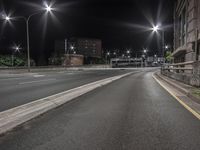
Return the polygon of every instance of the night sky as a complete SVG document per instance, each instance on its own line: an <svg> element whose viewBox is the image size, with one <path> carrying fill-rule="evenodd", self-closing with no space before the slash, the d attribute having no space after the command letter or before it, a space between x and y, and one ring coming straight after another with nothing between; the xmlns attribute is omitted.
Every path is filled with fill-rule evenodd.
<svg viewBox="0 0 200 150"><path fill-rule="evenodd" d="M53 11L54 16L43 13L37 15L30 20L30 37L31 57L34 58L39 65L44 65L47 59L54 50L54 41L57 39L62 39L72 37L80 37L97 38L102 39L104 49L109 50L119 49L120 51L130 48L134 51L140 51L144 48L148 48L150 55L158 54L161 42L159 36L155 34L150 38L151 31L145 30L153 24L161 23L165 28L165 43L172 45L173 43L173 0L56 0L53 6L57 10ZM0 53L5 53L8 51L7 47L12 46L13 43L20 44L22 48L23 46L25 53L26 41L25 23L21 20L12 21L12 25L7 23L4 27L2 19L0 22ZM43 4L42 0L0 0L0 12L6 12L7 14L11 13L11 16L26 16L37 11L39 8L35 6Z"/></svg>

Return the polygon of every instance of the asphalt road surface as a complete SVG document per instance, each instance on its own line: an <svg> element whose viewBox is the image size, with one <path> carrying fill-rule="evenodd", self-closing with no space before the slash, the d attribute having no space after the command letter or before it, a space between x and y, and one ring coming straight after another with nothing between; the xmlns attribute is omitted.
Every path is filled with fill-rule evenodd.
<svg viewBox="0 0 200 150"><path fill-rule="evenodd" d="M23 74L9 75L4 77L0 76L0 112L9 109L29 102L55 94L74 88L94 81L122 74L127 72L134 71L132 70L92 70L88 71L60 71L42 72L35 74ZM137 71L139 70L134 70Z"/></svg>
<svg viewBox="0 0 200 150"><path fill-rule="evenodd" d="M24 125L5 135L0 138L0 150L200 150L200 121L184 108L153 79L151 70L144 72L136 73L90 92L77 98L70 102L39 117L24 124Z"/></svg>

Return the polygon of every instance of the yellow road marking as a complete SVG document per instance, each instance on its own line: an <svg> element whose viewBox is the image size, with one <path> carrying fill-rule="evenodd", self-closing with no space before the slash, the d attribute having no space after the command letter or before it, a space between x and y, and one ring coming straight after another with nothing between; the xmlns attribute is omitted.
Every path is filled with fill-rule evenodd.
<svg viewBox="0 0 200 150"><path fill-rule="evenodd" d="M154 75L153 73L152 76L165 90L170 94L183 106L197 118L200 120L200 114L194 110L185 103L179 98L171 91L170 92L170 88L169 90L165 85L164 87L164 84L159 81Z"/></svg>

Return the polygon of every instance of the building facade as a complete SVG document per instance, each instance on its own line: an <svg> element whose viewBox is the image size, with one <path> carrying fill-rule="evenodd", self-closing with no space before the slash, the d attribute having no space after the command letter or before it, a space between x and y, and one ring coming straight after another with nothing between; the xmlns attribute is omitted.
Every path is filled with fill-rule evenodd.
<svg viewBox="0 0 200 150"><path fill-rule="evenodd" d="M71 54L65 54L65 57L62 65L65 66L82 66L84 62L84 60L83 55Z"/></svg>
<svg viewBox="0 0 200 150"><path fill-rule="evenodd" d="M172 54L174 58L174 63L176 63L198 61L200 60L200 10L200 0L177 0L175 1L174 14L174 50Z"/></svg>
<svg viewBox="0 0 200 150"><path fill-rule="evenodd" d="M84 38L71 38L70 40L69 38L68 45L68 49L69 53L73 53L73 52L77 54L83 55L85 57L92 57L101 58L102 56L102 41L100 39Z"/></svg>
<svg viewBox="0 0 200 150"><path fill-rule="evenodd" d="M71 39L67 39L59 40L55 41L55 52L56 56L61 56L65 54L74 54L83 55L84 57L88 57L101 58L102 56L102 41L100 39L84 38L69 38Z"/></svg>

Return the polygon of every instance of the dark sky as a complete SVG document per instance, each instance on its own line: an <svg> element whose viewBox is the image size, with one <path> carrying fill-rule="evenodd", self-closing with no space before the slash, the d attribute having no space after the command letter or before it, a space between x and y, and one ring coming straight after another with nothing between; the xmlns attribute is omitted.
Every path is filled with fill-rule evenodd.
<svg viewBox="0 0 200 150"><path fill-rule="evenodd" d="M56 0L54 6L57 10L54 11L54 18L50 15L46 16L44 14L39 14L30 20L31 55L37 62L44 63L44 57L46 60L54 49L54 40L72 37L85 37L102 39L104 49L118 49L123 50L127 48L131 48L135 51L139 51L146 47L150 50L149 54L157 54L160 48L159 42L161 44L160 37L155 34L150 38L148 38L152 31L145 31L144 27L151 27L151 23L155 24L160 23L165 27L165 38L166 42L172 45L173 37L173 0ZM10 45L11 42L20 43L22 47L26 47L25 41L26 35L24 22L22 20L12 21L12 24L7 24L4 28L2 20L0 23L1 27L0 36L0 46L3 47ZM34 12L38 9L34 4L41 5L43 0L0 0L0 9L5 11L7 13L12 13L12 16L26 16Z"/></svg>

